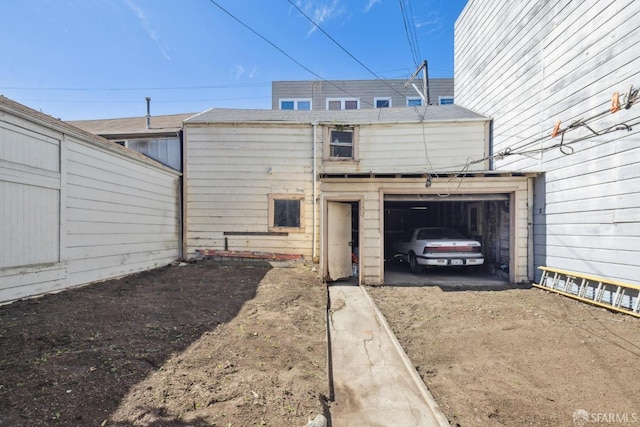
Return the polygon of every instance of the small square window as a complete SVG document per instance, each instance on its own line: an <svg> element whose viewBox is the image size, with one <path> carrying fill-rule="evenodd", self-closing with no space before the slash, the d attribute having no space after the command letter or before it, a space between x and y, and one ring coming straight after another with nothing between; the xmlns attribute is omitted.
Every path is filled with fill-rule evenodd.
<svg viewBox="0 0 640 427"><path fill-rule="evenodd" d="M375 108L387 108L391 107L391 98L377 98L374 100L375 104Z"/></svg>
<svg viewBox="0 0 640 427"><path fill-rule="evenodd" d="M422 106L422 98L418 97L408 97L407 100L407 106Z"/></svg>
<svg viewBox="0 0 640 427"><path fill-rule="evenodd" d="M306 111L311 110L311 102L309 101L298 101L298 110L304 110Z"/></svg>
<svg viewBox="0 0 640 427"><path fill-rule="evenodd" d="M345 109L358 109L358 101L356 100L346 100L345 103Z"/></svg>
<svg viewBox="0 0 640 427"><path fill-rule="evenodd" d="M334 127L325 127L323 130L323 158L327 160L353 160L357 158L358 127L350 126L336 126Z"/></svg>
<svg viewBox="0 0 640 427"><path fill-rule="evenodd" d="M445 96L440 96L439 99L439 104L442 105L449 105L454 104L454 99L453 97Z"/></svg>
<svg viewBox="0 0 640 427"><path fill-rule="evenodd" d="M303 203L304 199L302 195L269 195L269 208L270 222L269 231L301 231L303 227Z"/></svg>
<svg viewBox="0 0 640 427"><path fill-rule="evenodd" d="M280 108L281 106L281 110L294 110L294 101L281 101Z"/></svg>
<svg viewBox="0 0 640 427"><path fill-rule="evenodd" d="M328 110L341 110L341 101L328 101Z"/></svg>

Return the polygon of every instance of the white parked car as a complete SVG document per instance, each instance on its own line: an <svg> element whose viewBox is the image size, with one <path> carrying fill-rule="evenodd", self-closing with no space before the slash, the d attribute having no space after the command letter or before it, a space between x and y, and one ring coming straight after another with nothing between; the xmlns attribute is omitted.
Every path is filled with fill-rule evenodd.
<svg viewBox="0 0 640 427"><path fill-rule="evenodd" d="M467 238L454 229L441 227L428 227L410 230L399 239L391 244L396 257L400 257L409 263L412 273L419 273L423 266L478 266L484 264L481 243Z"/></svg>

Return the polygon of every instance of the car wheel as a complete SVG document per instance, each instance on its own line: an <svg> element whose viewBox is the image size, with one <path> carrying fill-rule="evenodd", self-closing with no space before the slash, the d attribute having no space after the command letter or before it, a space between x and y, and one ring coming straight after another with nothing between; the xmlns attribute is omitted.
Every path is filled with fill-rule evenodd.
<svg viewBox="0 0 640 427"><path fill-rule="evenodd" d="M416 255L412 252L410 252L409 255L409 261L411 272L414 274L418 274L422 271L422 267L417 261Z"/></svg>

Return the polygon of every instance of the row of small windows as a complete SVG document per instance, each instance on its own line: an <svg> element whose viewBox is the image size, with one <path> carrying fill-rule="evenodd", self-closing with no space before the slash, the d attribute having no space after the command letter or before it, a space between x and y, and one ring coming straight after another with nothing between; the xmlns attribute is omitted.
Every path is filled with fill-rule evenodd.
<svg viewBox="0 0 640 427"><path fill-rule="evenodd" d="M326 110L341 110L360 109L360 100L355 98L326 98ZM312 99L282 99L279 101L281 110L312 110ZM392 107L392 99L389 97L374 98L374 104L375 108L388 108ZM423 102L422 97L406 97L406 106L422 106ZM454 103L453 97L441 96L437 102L441 105L449 105Z"/></svg>

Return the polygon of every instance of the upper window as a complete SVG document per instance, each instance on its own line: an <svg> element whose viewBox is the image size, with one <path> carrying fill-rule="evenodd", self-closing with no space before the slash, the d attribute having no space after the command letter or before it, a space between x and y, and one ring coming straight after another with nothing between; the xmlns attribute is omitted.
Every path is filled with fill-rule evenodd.
<svg viewBox="0 0 640 427"><path fill-rule="evenodd" d="M454 104L454 98L451 96L439 96L439 101L438 101L440 105L449 105Z"/></svg>
<svg viewBox="0 0 640 427"><path fill-rule="evenodd" d="M407 106L422 106L422 98L420 97L407 97Z"/></svg>
<svg viewBox="0 0 640 427"><path fill-rule="evenodd" d="M359 99L353 98L327 98L327 110L339 110L360 109L360 103Z"/></svg>
<svg viewBox="0 0 640 427"><path fill-rule="evenodd" d="M353 160L357 159L358 149L357 151L358 135L358 127L350 126L332 126L323 128L323 158L329 160Z"/></svg>
<svg viewBox="0 0 640 427"><path fill-rule="evenodd" d="M391 107L391 98L389 97L376 97L378 98L374 98L374 102L375 108L387 108Z"/></svg>
<svg viewBox="0 0 640 427"><path fill-rule="evenodd" d="M280 110L311 110L311 99L282 99L278 102L280 102Z"/></svg>
<svg viewBox="0 0 640 427"><path fill-rule="evenodd" d="M303 195L269 195L269 231L302 231L304 226L303 222L304 212L304 199Z"/></svg>

